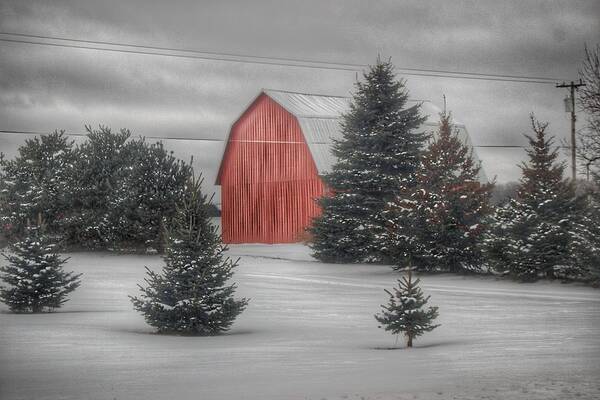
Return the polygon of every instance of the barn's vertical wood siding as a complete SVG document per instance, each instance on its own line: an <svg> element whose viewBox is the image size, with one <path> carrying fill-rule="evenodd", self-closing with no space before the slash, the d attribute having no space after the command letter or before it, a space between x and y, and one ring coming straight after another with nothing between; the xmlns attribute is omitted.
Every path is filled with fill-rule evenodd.
<svg viewBox="0 0 600 400"><path fill-rule="evenodd" d="M232 127L218 179L221 186L222 224L222 235L225 243L279 243L294 242L298 240L314 216L318 215L319 209L314 200L323 194L324 187L296 118L263 93Z"/></svg>

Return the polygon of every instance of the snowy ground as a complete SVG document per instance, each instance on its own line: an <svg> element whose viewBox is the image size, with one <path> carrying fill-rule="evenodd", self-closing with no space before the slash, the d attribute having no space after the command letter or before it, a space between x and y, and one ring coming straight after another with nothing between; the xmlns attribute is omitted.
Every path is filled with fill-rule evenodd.
<svg viewBox="0 0 600 400"><path fill-rule="evenodd" d="M228 334L217 337L184 337L156 335L132 309L127 294L136 294L136 284L144 278L144 265L160 268L160 257L85 253L73 254L67 267L84 274L82 286L60 312L40 315L14 315L0 308L0 399L17 399L330 399L600 399L600 290L557 283L520 284L487 278L438 275L423 277L423 288L440 310L440 328L416 340L414 349L393 349L395 338L378 328L373 315L387 298L382 289L393 286L396 276L388 267L368 265L328 265L312 261L304 247L297 245L275 246L232 246L230 254L243 256L234 279L239 283L238 293L253 300Z"/></svg>

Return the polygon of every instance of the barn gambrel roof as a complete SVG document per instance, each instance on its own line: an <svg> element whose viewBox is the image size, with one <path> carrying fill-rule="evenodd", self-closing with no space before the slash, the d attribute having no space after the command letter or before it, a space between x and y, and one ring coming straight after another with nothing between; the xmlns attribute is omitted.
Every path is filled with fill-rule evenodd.
<svg viewBox="0 0 600 400"><path fill-rule="evenodd" d="M342 140L342 133L340 123L342 114L348 112L351 100L349 97L312 94L270 89L263 89L261 93L266 95L276 102L297 119L320 176L329 172L336 160L331 151L333 140ZM442 110L429 101L410 100L411 103L421 103L421 113L427 117L421 128L425 131L435 132L439 124L439 116ZM454 125L458 132L459 138L473 150L474 161L481 162L473 148L471 140L464 124L454 120ZM482 167L480 174L480 182L487 182L487 177Z"/></svg>
<svg viewBox="0 0 600 400"><path fill-rule="evenodd" d="M349 110L350 99L346 97L317 95L275 90L263 90L263 92L294 116L298 121L316 166L318 173L322 175L330 171L335 159L331 152L333 139L340 140L342 136L340 124L341 115Z"/></svg>

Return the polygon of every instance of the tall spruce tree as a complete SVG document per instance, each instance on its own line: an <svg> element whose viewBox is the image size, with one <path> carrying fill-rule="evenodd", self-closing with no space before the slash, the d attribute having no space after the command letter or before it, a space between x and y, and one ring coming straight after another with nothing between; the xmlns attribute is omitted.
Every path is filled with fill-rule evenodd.
<svg viewBox="0 0 600 400"><path fill-rule="evenodd" d="M57 251L57 244L46 234L40 216L40 221L37 226L29 226L25 228L24 237L20 240L10 245L11 253L3 253L4 258L8 261L8 265L0 267L0 278L10 286L0 288L0 299L14 312L31 312L36 313L61 307L67 300L67 295L77 288L80 284L80 274L64 271L62 267L68 259L60 257Z"/></svg>
<svg viewBox="0 0 600 400"><path fill-rule="evenodd" d="M310 231L313 237L311 248L315 257L326 262L349 262L374 261L381 258L378 236L384 229L385 222L382 214L387 202L396 197L404 187L412 187L415 183L415 172L427 135L416 130L425 120L420 116L420 105L407 106L408 94L404 81L396 80L391 62L378 61L364 76L364 81L355 83L356 90L350 105L350 110L343 118L342 126L343 139L334 143L333 152L337 160L330 173L323 177L331 192L319 200L323 213L314 220Z"/></svg>
<svg viewBox="0 0 600 400"><path fill-rule="evenodd" d="M388 248L398 268L403 268L409 256L414 266L420 270L459 272L479 270L481 262L480 244L485 227L484 219L491 209L489 203L493 184L480 184L479 179L480 165L475 162L472 155L472 149L460 140L458 132L453 126L450 113L440 114L440 125L437 133L427 149L423 154L417 175L417 186L410 189L408 196L402 196L389 206L387 213L390 224L387 236Z"/></svg>
<svg viewBox="0 0 600 400"><path fill-rule="evenodd" d="M375 319L382 325L385 330L390 332L395 335L404 334L407 340L407 347L412 347L414 338L431 331L440 325L433 325L433 320L438 317L438 307L430 307L426 309L424 307L428 303L430 296L425 297L419 285L420 279L413 280L411 270L409 266L407 275L398 280L398 287L393 289L393 293L387 290L384 291L391 297L387 305L381 305L382 309L381 313L375 315Z"/></svg>
<svg viewBox="0 0 600 400"><path fill-rule="evenodd" d="M248 302L245 298L237 300L232 298L237 286L226 282L233 276L233 268L238 264L223 255L225 248L221 243L216 227L209 222L209 203L206 196L201 193L201 180L190 177L183 198L168 230L166 253L164 257L165 265L161 272L157 273L147 269L146 287L139 286L142 293L140 297L130 297L135 309L143 314L147 322L161 333L196 334L215 334L228 330L235 319L245 308Z"/></svg>
<svg viewBox="0 0 600 400"><path fill-rule="evenodd" d="M486 239L486 246L491 266L498 272L508 274L520 280L534 280L540 277L552 277L573 273L569 269L573 267L572 252L572 231L581 217L582 203L575 195L574 185L563 179L564 164L557 162L558 150L553 145L553 138L549 138L546 132L548 124L539 122L531 115L531 123L535 136L526 136L529 142L527 153L530 160L521 165L522 175L517 197L496 211L492 218L491 229Z"/></svg>

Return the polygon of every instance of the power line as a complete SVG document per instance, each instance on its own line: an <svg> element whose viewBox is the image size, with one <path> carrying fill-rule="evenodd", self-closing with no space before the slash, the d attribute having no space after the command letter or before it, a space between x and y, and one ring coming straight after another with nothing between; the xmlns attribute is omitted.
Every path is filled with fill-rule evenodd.
<svg viewBox="0 0 600 400"><path fill-rule="evenodd" d="M196 138L174 137L152 136L145 136L139 135L146 139L160 139L169 140L192 141L203 141L224 142L224 139L204 138ZM52 132L21 131L15 130L0 130L0 134L26 135L38 135L36 136L44 135L48 135L52 133ZM64 132L64 134L68 136L81 137L86 137L89 135L85 133L70 133Z"/></svg>
<svg viewBox="0 0 600 400"><path fill-rule="evenodd" d="M6 42L42 45L57 47L81 49L123 53L143 55L150 55L179 58L209 60L250 64L257 64L278 66L330 70L349 71L356 72L361 71L357 68L343 67L337 67L320 65L298 64L249 60L244 60L214 57L164 53L132 50L106 48L52 43L0 38L0 41ZM409 72L403 72L404 75L431 77L438 77L456 79L461 79L525 83L546 84L550 84L554 85L554 82L548 81L528 80L495 78L488 78L472 76L461 76L423 73Z"/></svg>
<svg viewBox="0 0 600 400"><path fill-rule="evenodd" d="M27 40L0 38L0 41L6 42L58 47L112 52L143 55L150 55L179 58L208 60L252 64L271 65L289 67L358 72L369 65L331 62L306 59L283 58L216 52L210 52L188 49L150 46L112 42L95 41L47 36L0 32L1 35L7 35L41 39L69 41L76 43L82 43L127 47L138 49L154 50L150 51L125 49L46 42ZM553 84L560 79L541 77L511 75L489 74L470 72L396 67L400 70L410 72L401 72L406 75L445 78L527 83L546 84ZM166 53L162 51L170 51L185 52L194 54L180 54ZM230 58L236 57L253 58L249 59Z"/></svg>
<svg viewBox="0 0 600 400"><path fill-rule="evenodd" d="M0 41L18 43L42 45L57 47L81 49L93 50L132 54L145 55L151 55L169 57L191 59L210 60L230 62L269 65L290 67L309 68L317 69L340 70L355 72L359 70L355 68L332 67L313 65L305 65L286 63L247 60L232 59L207 56L202 56L166 53L142 51L136 50L117 49L97 47L64 44L44 42L40 42L0 38Z"/></svg>
<svg viewBox="0 0 600 400"><path fill-rule="evenodd" d="M312 59L291 58L268 56L246 54L209 51L185 48L164 47L143 45L123 43L107 41L98 41L60 37L28 34L9 32L0 32L1 35L6 35L31 38L56 40L80 43L129 47L165 51L174 51L190 53L221 56L263 59L292 62L319 64L350 67L357 68L366 68L370 65L342 62L335 62ZM431 69L400 67L396 66L398 70L432 73L438 73L460 75L469 75L485 77L524 79L532 80L561 81L561 79L557 78L500 74L494 74L474 72Z"/></svg>
<svg viewBox="0 0 600 400"><path fill-rule="evenodd" d="M168 140L179 141L198 141L221 142L226 142L226 139L204 138L193 138L175 137L153 136L140 136L146 139ZM0 134L29 135L47 135L51 133L49 132L23 131L11 130L0 130ZM479 148L496 148L519 149L523 149L528 148L528 146L520 145L472 145L472 147ZM83 137L87 137L87 134L83 133L67 133L63 133L68 136ZM568 146L558 146L561 148L571 148Z"/></svg>
<svg viewBox="0 0 600 400"><path fill-rule="evenodd" d="M2 134L29 135L48 135L52 133L50 132L42 132L28 131L6 130L0 130L1 135ZM87 136L87 134L79 133L65 133L67 132L63 133L68 136L78 136L83 137Z"/></svg>
<svg viewBox="0 0 600 400"><path fill-rule="evenodd" d="M105 41L97 41L49 36L36 35L7 32L0 32L1 35L6 35L32 38L58 40L81 43L108 45L158 50L176 51L200 54L214 55L234 57L265 59L283 61L316 63L334 65L341 65L360 68L367 67L369 66L365 64L356 64L315 60L294 58L276 57L255 55L235 53L231 53L208 51L203 51L194 49L182 48L164 47L122 43Z"/></svg>

